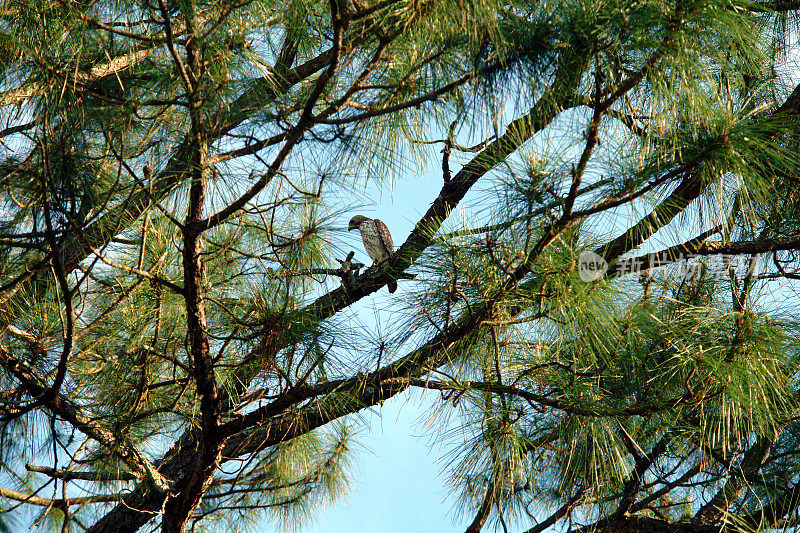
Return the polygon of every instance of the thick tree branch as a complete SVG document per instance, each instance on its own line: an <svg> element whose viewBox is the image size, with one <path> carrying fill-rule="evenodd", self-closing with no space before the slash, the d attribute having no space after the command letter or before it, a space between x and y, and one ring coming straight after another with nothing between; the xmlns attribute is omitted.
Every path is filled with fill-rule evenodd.
<svg viewBox="0 0 800 533"><path fill-rule="evenodd" d="M720 526L714 526L690 524L679 522L673 523L662 520L637 516L615 521L603 520L593 524L577 529L571 530L575 533L592 533L600 531L611 533L720 533Z"/></svg>
<svg viewBox="0 0 800 533"><path fill-rule="evenodd" d="M635 466L628 479L623 486L622 496L615 512L612 517L612 521L620 520L628 515L632 508L641 489L643 478L645 473L656 460L665 452L670 441L670 437L663 437L654 445L649 454L643 455L632 449L630 450L635 459ZM623 440L629 443L631 448L637 446L623 426L620 426L623 433Z"/></svg>
<svg viewBox="0 0 800 533"><path fill-rule="evenodd" d="M0 496L17 501L30 504L47 507L52 507L63 510L70 506L77 505L85 505L87 504L120 501L121 496L117 494L100 495L81 497L77 497L62 499L51 499L23 493L0 487Z"/></svg>
<svg viewBox="0 0 800 533"><path fill-rule="evenodd" d="M493 481L489 481L485 494L475 518L465 531L465 533L478 533L481 531L487 520L491 511L491 507L493 506L495 497L495 485Z"/></svg>
<svg viewBox="0 0 800 533"><path fill-rule="evenodd" d="M64 481L79 480L106 482L120 481L124 480L129 481L137 479L134 475L124 472L115 473L107 472L86 472L70 470L57 470L51 467L26 464L25 466L28 471L33 472L41 473L49 477L60 479Z"/></svg>

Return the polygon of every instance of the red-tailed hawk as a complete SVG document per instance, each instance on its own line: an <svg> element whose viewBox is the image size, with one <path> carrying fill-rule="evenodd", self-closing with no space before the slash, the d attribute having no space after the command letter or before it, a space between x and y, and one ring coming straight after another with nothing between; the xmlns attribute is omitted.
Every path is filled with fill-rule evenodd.
<svg viewBox="0 0 800 533"><path fill-rule="evenodd" d="M348 230L359 229L365 249L374 264L384 261L392 256L394 252L393 242L389 231L386 225L378 219L371 219L361 215L356 215L349 221ZM388 289L390 293L394 293L397 287L397 283L393 281L387 284Z"/></svg>

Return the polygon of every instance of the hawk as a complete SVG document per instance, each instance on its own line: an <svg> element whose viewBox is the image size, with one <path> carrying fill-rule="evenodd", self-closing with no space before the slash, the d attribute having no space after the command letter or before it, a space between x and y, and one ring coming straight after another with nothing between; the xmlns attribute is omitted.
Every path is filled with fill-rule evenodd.
<svg viewBox="0 0 800 533"><path fill-rule="evenodd" d="M389 231L386 225L380 219L371 219L361 215L356 215L349 221L348 230L359 229L365 249L374 264L387 260L393 255L394 251L393 242ZM396 281L392 281L386 285L390 293L395 292L397 285Z"/></svg>

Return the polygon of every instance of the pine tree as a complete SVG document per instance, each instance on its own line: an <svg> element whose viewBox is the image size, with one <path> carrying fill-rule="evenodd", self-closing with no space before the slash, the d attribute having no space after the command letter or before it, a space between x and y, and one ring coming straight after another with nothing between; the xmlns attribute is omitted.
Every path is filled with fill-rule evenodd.
<svg viewBox="0 0 800 533"><path fill-rule="evenodd" d="M347 492L353 415L414 389L435 393L452 447L450 470L467 532L496 527L522 530L736 532L795 527L800 501L800 427L797 423L798 323L793 299L800 246L800 90L792 57L800 5L794 1L696 0L480 0L178 1L106 2L4 0L0 5L0 258L0 477L4 528L33 521L42 528L102 532L160 527L165 533L276 520L293 527ZM441 192L387 261L370 267L345 231L360 192L400 184L406 173L441 162ZM355 306L375 300L393 326L353 325ZM398 281L398 293L385 297L384 285Z"/></svg>

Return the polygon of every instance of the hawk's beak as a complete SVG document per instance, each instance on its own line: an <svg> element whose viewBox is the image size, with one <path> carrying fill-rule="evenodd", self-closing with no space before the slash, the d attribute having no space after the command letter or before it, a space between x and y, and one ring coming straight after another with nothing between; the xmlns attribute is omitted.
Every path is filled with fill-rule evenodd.
<svg viewBox="0 0 800 533"><path fill-rule="evenodd" d="M354 226L350 225L348 227L348 231L352 231L350 230L354 229Z"/></svg>

